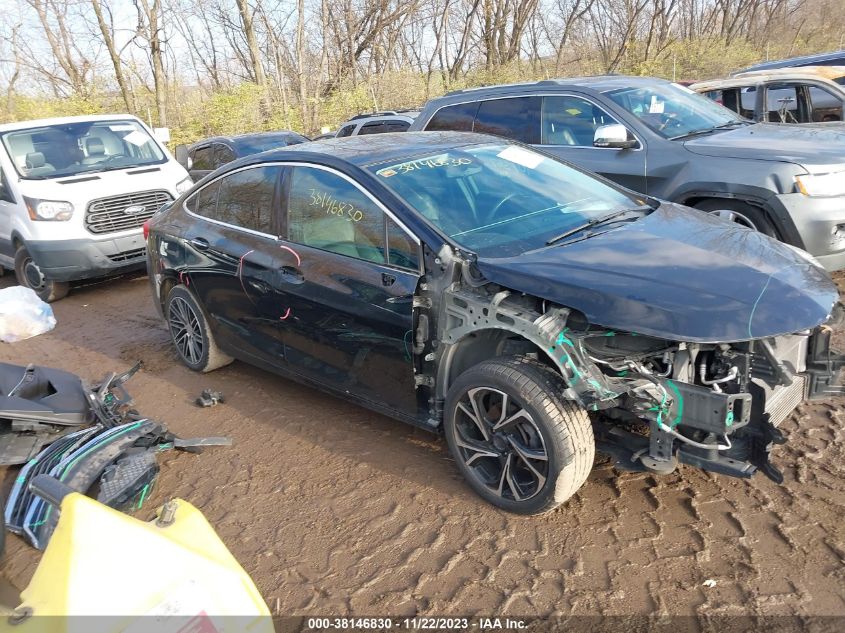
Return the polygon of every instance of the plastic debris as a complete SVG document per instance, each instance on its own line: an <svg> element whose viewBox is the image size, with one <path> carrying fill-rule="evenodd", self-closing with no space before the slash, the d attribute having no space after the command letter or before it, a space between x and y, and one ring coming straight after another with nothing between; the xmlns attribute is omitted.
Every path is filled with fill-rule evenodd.
<svg viewBox="0 0 845 633"><path fill-rule="evenodd" d="M216 405L219 403L225 403L225 396L220 392L209 389L204 389L201 394L196 400L196 404L201 407L211 407Z"/></svg>
<svg viewBox="0 0 845 633"><path fill-rule="evenodd" d="M711 588L715 587L718 583L714 580L712 579L708 579L703 582L703 586L708 587L706 588Z"/></svg>
<svg viewBox="0 0 845 633"><path fill-rule="evenodd" d="M56 321L51 306L40 299L32 289L21 286L14 286L0 290L0 341L11 343L30 338L49 331L55 327Z"/></svg>

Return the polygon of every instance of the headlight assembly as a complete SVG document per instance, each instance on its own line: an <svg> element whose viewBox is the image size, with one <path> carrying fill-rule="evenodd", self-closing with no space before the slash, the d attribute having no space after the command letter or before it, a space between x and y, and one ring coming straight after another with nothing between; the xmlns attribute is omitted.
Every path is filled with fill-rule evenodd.
<svg viewBox="0 0 845 633"><path fill-rule="evenodd" d="M798 189L802 194L813 197L824 197L841 196L845 195L845 172L835 172L824 174L810 174L795 176L796 185Z"/></svg>
<svg viewBox="0 0 845 633"><path fill-rule="evenodd" d="M72 203L65 201L56 201L35 199L24 196L24 200L26 204L30 218L35 221L67 221L72 217L74 209Z"/></svg>

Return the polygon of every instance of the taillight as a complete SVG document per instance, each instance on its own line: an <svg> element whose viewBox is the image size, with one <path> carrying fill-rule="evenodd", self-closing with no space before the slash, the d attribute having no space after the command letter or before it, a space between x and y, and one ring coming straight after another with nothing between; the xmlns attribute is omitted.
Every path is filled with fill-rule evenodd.
<svg viewBox="0 0 845 633"><path fill-rule="evenodd" d="M148 239L150 231L150 218L143 223L142 231L143 229L143 236L145 241Z"/></svg>

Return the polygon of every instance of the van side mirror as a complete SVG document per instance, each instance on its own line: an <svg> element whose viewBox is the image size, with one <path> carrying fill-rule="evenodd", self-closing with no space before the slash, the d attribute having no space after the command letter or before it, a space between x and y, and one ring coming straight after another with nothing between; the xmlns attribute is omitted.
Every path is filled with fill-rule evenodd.
<svg viewBox="0 0 845 633"><path fill-rule="evenodd" d="M181 165L187 170L190 170L192 166L192 161L189 154L188 150L188 146L184 144L181 144L176 146L174 151L177 162Z"/></svg>
<svg viewBox="0 0 845 633"><path fill-rule="evenodd" d="M593 147L627 149L637 147L638 143L630 134L627 128L621 124L612 124L600 126L595 130Z"/></svg>
<svg viewBox="0 0 845 633"><path fill-rule="evenodd" d="M169 128L164 127L160 128L153 128L153 135L156 140L162 144L166 144L170 142L171 138L170 132Z"/></svg>

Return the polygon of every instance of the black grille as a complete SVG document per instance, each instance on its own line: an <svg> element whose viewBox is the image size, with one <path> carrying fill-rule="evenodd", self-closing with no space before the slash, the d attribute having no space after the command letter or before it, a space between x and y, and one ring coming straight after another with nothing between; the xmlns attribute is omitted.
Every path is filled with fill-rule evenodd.
<svg viewBox="0 0 845 633"><path fill-rule="evenodd" d="M108 256L111 261L116 262L122 262L127 261L145 256L146 250L144 247L118 253Z"/></svg>
<svg viewBox="0 0 845 633"><path fill-rule="evenodd" d="M163 204L172 201L170 194L165 191L148 191L126 194L92 201L86 210L85 225L90 232L97 234L114 232L141 227ZM138 206L140 209L127 213L127 209L131 209Z"/></svg>

